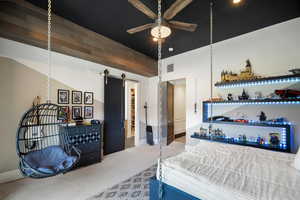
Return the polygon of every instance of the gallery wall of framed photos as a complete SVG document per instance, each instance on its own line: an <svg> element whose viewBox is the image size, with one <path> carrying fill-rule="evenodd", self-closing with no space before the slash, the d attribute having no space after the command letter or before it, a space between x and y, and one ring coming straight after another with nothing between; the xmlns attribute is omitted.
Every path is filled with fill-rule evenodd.
<svg viewBox="0 0 300 200"><path fill-rule="evenodd" d="M93 92L85 92L73 90L72 91L63 89L58 89L57 92L57 102L60 106L61 105L63 112L59 115L68 119L68 121L77 119L81 117L85 119L93 119L94 115L94 96Z"/></svg>

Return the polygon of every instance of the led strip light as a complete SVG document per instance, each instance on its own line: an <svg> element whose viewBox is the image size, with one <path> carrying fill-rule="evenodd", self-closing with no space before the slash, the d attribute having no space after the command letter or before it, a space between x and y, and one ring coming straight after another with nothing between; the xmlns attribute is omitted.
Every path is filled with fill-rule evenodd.
<svg viewBox="0 0 300 200"><path fill-rule="evenodd" d="M239 83L224 83L224 86L221 82L219 85L217 83L216 87L221 88L228 88L243 87L247 87L256 86L265 85L278 84L287 83L300 82L300 77L288 77L286 78L282 78L270 80L259 80L251 82Z"/></svg>

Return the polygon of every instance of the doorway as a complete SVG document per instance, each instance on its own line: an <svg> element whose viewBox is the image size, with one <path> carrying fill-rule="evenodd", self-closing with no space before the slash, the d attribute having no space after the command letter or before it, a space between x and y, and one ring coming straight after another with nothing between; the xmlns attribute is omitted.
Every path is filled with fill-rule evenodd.
<svg viewBox="0 0 300 200"><path fill-rule="evenodd" d="M179 79L170 81L168 82L172 86L168 86L168 138L169 138L173 137L176 142L186 143L186 80L184 79ZM172 114L173 116L170 115Z"/></svg>
<svg viewBox="0 0 300 200"><path fill-rule="evenodd" d="M133 81L127 80L126 79L125 86L125 149L134 147L135 145L137 134L137 91L138 83Z"/></svg>

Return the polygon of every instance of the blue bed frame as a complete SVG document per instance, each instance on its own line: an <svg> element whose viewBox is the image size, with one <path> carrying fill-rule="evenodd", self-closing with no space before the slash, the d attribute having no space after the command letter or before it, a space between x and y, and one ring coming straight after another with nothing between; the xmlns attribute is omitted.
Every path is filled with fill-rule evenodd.
<svg viewBox="0 0 300 200"><path fill-rule="evenodd" d="M193 196L174 187L164 183L162 183L163 191L163 200L202 200ZM159 183L160 181L155 178L157 177L154 177L150 179L150 200L159 200Z"/></svg>

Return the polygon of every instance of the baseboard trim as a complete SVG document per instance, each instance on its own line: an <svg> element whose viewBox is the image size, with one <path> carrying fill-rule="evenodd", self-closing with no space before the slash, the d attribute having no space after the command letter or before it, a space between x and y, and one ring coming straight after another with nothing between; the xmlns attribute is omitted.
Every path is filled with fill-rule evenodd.
<svg viewBox="0 0 300 200"><path fill-rule="evenodd" d="M186 132L182 132L184 133L180 133L175 135L175 139L185 136L186 136Z"/></svg>
<svg viewBox="0 0 300 200"><path fill-rule="evenodd" d="M4 183L13 181L23 178L23 177L20 172L20 171L16 169L17 170L13 170L2 173L0 173L0 183Z"/></svg>

